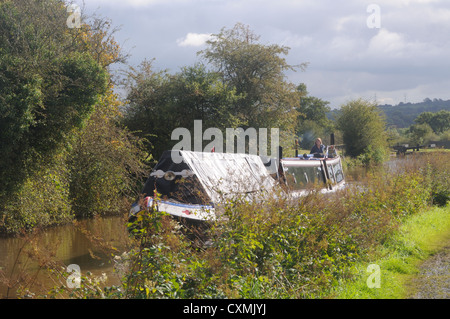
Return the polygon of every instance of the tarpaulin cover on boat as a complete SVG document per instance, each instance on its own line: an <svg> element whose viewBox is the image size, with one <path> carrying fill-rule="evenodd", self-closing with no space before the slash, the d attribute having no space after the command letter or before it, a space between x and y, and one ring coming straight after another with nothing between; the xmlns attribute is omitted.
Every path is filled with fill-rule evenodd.
<svg viewBox="0 0 450 319"><path fill-rule="evenodd" d="M230 199L236 196L248 196L249 200L254 195L258 194L265 190L269 190L273 189L275 182L264 165L260 157L255 155L227 153L210 153L183 151L168 151L164 153L159 162L154 168L153 172L160 170L164 172L170 171L175 172L181 172L184 170L188 170L193 173L193 177L183 178L178 175L174 180L170 181L152 175L147 181L143 193L152 196L156 185L157 192L165 196L187 203L198 204L202 204L217 203L225 199ZM172 156L181 156L182 162L178 164L175 163Z"/></svg>

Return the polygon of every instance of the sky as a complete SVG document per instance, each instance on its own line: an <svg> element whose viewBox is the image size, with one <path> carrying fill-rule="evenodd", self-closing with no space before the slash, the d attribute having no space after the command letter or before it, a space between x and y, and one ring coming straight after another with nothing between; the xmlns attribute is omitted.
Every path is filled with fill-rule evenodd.
<svg viewBox="0 0 450 319"><path fill-rule="evenodd" d="M288 80L295 84L305 83L309 94L330 102L331 108L337 108L351 100L361 98L384 104L396 105L401 102L422 102L425 98L450 100L450 1L443 0L245 0L84 0L84 9L87 14L94 14L110 19L114 26L121 28L114 36L130 56L129 64L136 66L144 60L154 59L154 68L175 73L182 68L202 61L197 52L205 48L205 43L212 34L218 34L222 28L230 29L238 22L248 25L253 32L260 36L260 43L286 46L290 48L286 59L289 64L297 65L308 61L306 70L286 73ZM75 0L79 4L83 8L83 0Z"/></svg>

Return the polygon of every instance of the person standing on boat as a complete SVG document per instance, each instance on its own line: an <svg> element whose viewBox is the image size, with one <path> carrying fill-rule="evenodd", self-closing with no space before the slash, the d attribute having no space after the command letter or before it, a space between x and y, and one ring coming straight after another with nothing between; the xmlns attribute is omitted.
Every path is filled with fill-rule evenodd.
<svg viewBox="0 0 450 319"><path fill-rule="evenodd" d="M324 154L325 150L325 145L322 144L322 142L321 138L317 138L315 141L315 143L310 152L310 154Z"/></svg>

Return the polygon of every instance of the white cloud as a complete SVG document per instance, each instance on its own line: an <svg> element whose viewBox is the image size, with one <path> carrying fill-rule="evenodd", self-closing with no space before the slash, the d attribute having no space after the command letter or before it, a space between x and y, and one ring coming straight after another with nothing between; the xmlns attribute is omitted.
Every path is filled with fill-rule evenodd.
<svg viewBox="0 0 450 319"><path fill-rule="evenodd" d="M211 39L212 35L207 33L189 33L183 38L177 39L177 42L178 46L182 47L186 47L191 46L196 47L204 45L209 39Z"/></svg>
<svg viewBox="0 0 450 319"><path fill-rule="evenodd" d="M313 40L311 36L302 36L295 34L292 33L288 31L288 32L284 33L283 36L283 40L280 45L286 46L291 48L304 47L310 45Z"/></svg>
<svg viewBox="0 0 450 319"><path fill-rule="evenodd" d="M407 46L404 36L398 33L388 31L387 29L380 29L377 35L376 35L370 40L369 47L369 52L372 52L376 54L381 54L385 53L387 54L391 54L391 56L397 56L402 54Z"/></svg>
<svg viewBox="0 0 450 319"><path fill-rule="evenodd" d="M403 65L409 64L410 66L417 65L418 62L422 65L434 66L437 63L441 63L445 54L444 50L435 44L421 39L414 38L409 35L397 32L392 32L386 29L381 29L376 36L372 37L368 45L367 53L366 57L380 61L390 61L393 63L398 63L401 61Z"/></svg>

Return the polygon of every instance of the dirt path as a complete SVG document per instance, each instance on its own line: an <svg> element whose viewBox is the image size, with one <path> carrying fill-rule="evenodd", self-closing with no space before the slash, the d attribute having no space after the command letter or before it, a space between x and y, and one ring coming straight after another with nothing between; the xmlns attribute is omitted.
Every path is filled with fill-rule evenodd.
<svg viewBox="0 0 450 319"><path fill-rule="evenodd" d="M446 246L443 250L433 256L422 264L420 268L421 270L419 275L415 276L411 283L412 291L411 290L412 299L450 299L450 246Z"/></svg>

